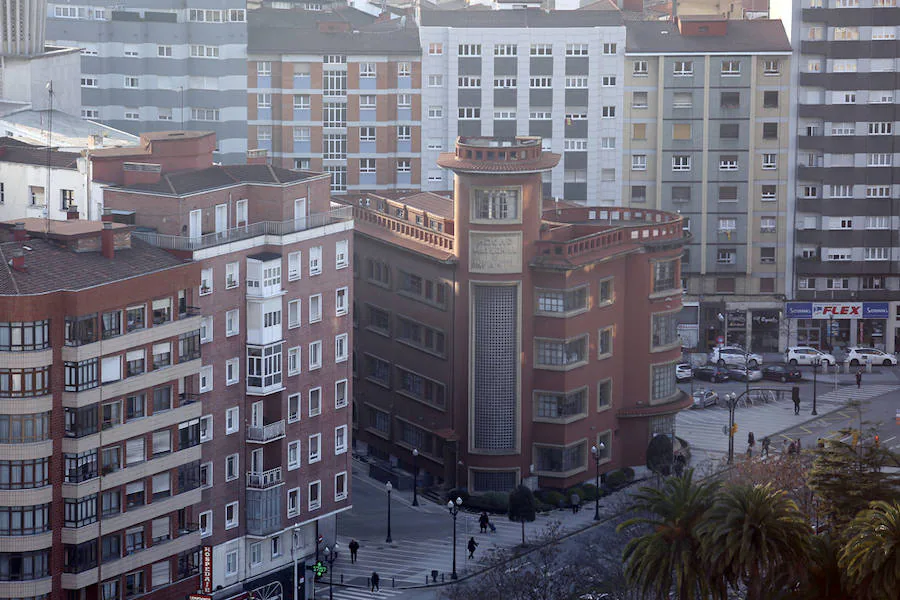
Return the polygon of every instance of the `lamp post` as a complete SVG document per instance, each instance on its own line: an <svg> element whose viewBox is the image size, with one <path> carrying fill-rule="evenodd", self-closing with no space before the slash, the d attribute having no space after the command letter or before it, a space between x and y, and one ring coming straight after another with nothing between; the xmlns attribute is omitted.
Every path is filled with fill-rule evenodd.
<svg viewBox="0 0 900 600"><path fill-rule="evenodd" d="M417 459L419 454L418 450L414 448L412 451L413 461L414 480L413 481L413 495L412 506L419 506L417 498L417 482L418 472Z"/></svg>
<svg viewBox="0 0 900 600"><path fill-rule="evenodd" d="M385 486L387 494L388 505L387 516L387 530L386 543L392 543L391 528L391 499L392 485L390 481L388 481Z"/></svg>
<svg viewBox="0 0 900 600"><path fill-rule="evenodd" d="M728 406L729 414L729 426L728 433L729 437L728 446L728 465L733 464L734 452L734 433L735 420L734 420L736 404L736 394L732 393L728 393L726 396L726 402Z"/></svg>
<svg viewBox="0 0 900 600"><path fill-rule="evenodd" d="M329 600L333 600L333 565L337 558L338 543L336 541L332 547L326 546L324 549L325 558L329 567Z"/></svg>
<svg viewBox="0 0 900 600"><path fill-rule="evenodd" d="M447 504L448 509L453 521L453 541L452 564L452 568L451 579L456 580L458 577L456 569L456 557L457 535L456 530L457 516L462 504L462 499L458 496L455 501L450 500Z"/></svg>
<svg viewBox="0 0 900 600"><path fill-rule="evenodd" d="M818 369L821 364L821 358L818 356L816 356L813 361L814 384L813 391L813 406L812 410L811 415L816 416L817 414L817 388L816 390L817 382L817 373Z"/></svg>
<svg viewBox="0 0 900 600"><path fill-rule="evenodd" d="M595 505L595 511L594 520L599 522L600 518L599 508L600 488L600 464L602 453L605 448L605 444L601 440L598 445L592 446L591 451L593 457L594 457L596 469L596 474L595 484L596 488Z"/></svg>

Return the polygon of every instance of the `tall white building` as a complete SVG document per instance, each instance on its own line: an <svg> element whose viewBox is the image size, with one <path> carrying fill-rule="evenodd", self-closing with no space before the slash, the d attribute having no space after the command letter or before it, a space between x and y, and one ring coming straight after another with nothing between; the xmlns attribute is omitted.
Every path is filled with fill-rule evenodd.
<svg viewBox="0 0 900 600"><path fill-rule="evenodd" d="M558 166L544 176L544 195L564 198L593 205L614 205L620 202L622 128L625 28L618 10L590 10L544 11L532 8L493 10L467 8L458 10L421 10L419 18L422 59L422 142L423 188L429 190L447 189L453 182L449 174L434 166L440 152L452 149L457 136L497 136L534 135L543 137L545 149L564 155Z"/></svg>

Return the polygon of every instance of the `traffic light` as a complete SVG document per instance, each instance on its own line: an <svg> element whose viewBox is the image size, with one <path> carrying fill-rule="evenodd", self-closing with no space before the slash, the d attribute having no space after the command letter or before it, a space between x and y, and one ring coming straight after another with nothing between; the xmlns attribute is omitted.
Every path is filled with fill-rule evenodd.
<svg viewBox="0 0 900 600"><path fill-rule="evenodd" d="M874 438L875 447L877 448L880 447L880 440L879 435L876 434Z"/></svg>
<svg viewBox="0 0 900 600"><path fill-rule="evenodd" d="M737 423L733 423L731 429L731 434L732 436L736 435L736 434L738 430L738 425Z"/></svg>

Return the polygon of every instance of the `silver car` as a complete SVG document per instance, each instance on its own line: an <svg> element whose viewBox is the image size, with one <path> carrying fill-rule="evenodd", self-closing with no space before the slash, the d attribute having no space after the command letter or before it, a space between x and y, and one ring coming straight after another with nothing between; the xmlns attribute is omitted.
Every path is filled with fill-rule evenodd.
<svg viewBox="0 0 900 600"><path fill-rule="evenodd" d="M705 407L718 404L718 395L715 391L704 389L694 391L692 396L693 402L692 408L705 408Z"/></svg>

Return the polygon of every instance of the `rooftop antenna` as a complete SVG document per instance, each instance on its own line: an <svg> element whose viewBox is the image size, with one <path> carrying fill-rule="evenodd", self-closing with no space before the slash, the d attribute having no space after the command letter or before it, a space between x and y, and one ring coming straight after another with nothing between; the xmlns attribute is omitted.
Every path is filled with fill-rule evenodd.
<svg viewBox="0 0 900 600"><path fill-rule="evenodd" d="M44 195L44 216L45 220L44 227L44 232L46 236L49 232L50 224L50 217L49 212L50 208L50 195L52 155L52 127L53 105L53 87L52 80L49 80L45 86L47 90L49 99L48 122L47 149L47 170L46 189Z"/></svg>

